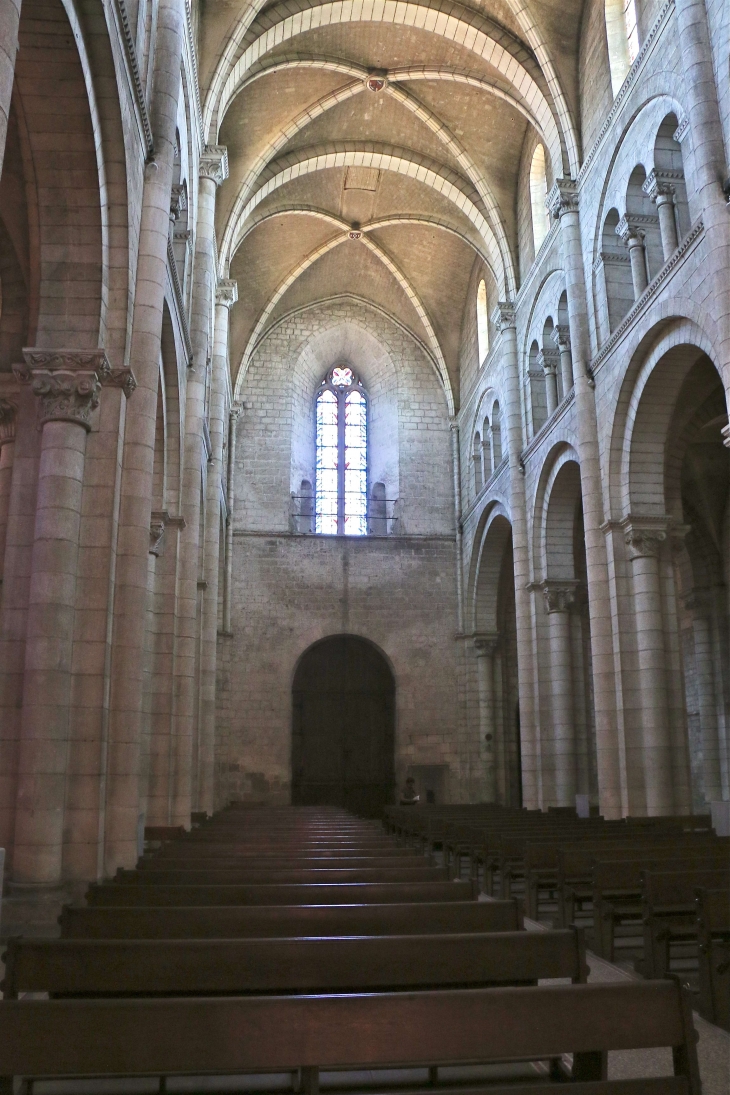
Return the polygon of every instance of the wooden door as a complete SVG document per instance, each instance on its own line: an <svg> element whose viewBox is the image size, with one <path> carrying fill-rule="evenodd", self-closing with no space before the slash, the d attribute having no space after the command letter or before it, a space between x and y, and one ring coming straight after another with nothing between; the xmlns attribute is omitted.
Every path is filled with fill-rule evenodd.
<svg viewBox="0 0 730 1095"><path fill-rule="evenodd" d="M384 805L394 801L394 745L395 687L390 669L382 656L370 643L353 636L336 636L316 644L306 652L297 669L293 689L292 797L294 804L328 804L341 806L361 815L378 815Z"/></svg>

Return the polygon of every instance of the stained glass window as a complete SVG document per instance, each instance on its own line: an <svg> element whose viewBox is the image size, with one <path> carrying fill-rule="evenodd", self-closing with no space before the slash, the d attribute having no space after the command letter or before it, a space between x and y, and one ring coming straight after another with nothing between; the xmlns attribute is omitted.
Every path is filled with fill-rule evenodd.
<svg viewBox="0 0 730 1095"><path fill-rule="evenodd" d="M340 366L334 368L320 387L316 399L315 532L321 534L367 535L367 396L351 369Z"/></svg>

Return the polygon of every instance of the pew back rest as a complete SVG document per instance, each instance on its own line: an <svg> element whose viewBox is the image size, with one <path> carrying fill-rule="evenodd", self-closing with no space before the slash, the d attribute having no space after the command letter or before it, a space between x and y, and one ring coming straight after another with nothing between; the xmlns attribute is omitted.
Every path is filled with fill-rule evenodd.
<svg viewBox="0 0 730 1095"><path fill-rule="evenodd" d="M730 884L730 869L688 869L679 871L667 872L651 870L642 872L642 896L647 915L663 907L680 906L688 906L694 903L696 890L700 888L712 890L727 888Z"/></svg>
<svg viewBox="0 0 730 1095"><path fill-rule="evenodd" d="M10 939L7 946L4 997L16 999L19 992L88 993L110 996L126 993L152 995L156 993L364 991L434 987L465 987L492 984L536 983L540 978L568 978L574 983L586 983L585 942L577 929L563 931L380 937L225 940L76 940Z"/></svg>
<svg viewBox="0 0 730 1095"><path fill-rule="evenodd" d="M443 881L419 883L360 883L287 885L283 884L219 885L175 885L135 886L112 883L92 884L87 892L87 902L91 905L131 906L142 905L258 905L394 903L431 901L465 901L475 897L474 887L471 881Z"/></svg>
<svg viewBox="0 0 730 1095"><path fill-rule="evenodd" d="M681 1090L700 1095L694 1033L688 999L676 981L361 995L151 1000L60 1001L3 1001L0 1005L0 1077L200 1074L352 1066L361 1068L512 1059L545 1059L573 1052L575 1078L601 1081L603 1066L601 1051L672 1046L675 1074L685 1078ZM621 1090L606 1082L605 1092ZM676 1091L678 1087L666 1085L661 1090Z"/></svg>
<svg viewBox="0 0 730 1095"><path fill-rule="evenodd" d="M701 936L708 937L715 935L726 935L730 940L730 889L726 887L716 890L698 887L695 895L696 899L698 920Z"/></svg>
<svg viewBox="0 0 730 1095"><path fill-rule="evenodd" d="M599 859L593 864L592 875L594 891L609 892L615 890L631 890L639 895L641 888L642 872L656 870L657 857L643 857L634 859ZM678 853L668 861L672 864L673 870L680 871L697 869L702 870L721 868L726 857L724 852L714 856L707 852L696 855Z"/></svg>

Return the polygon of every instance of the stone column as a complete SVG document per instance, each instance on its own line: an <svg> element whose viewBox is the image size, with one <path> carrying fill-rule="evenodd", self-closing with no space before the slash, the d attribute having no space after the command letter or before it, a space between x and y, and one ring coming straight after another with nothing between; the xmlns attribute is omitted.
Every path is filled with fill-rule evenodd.
<svg viewBox="0 0 730 1095"><path fill-rule="evenodd" d="M0 0L0 175L1 177L14 77L14 72L18 43L18 31L21 5L20 0Z"/></svg>
<svg viewBox="0 0 730 1095"><path fill-rule="evenodd" d="M237 434L237 427L242 408L240 404L234 404L229 413L228 471L227 476L227 488L228 510L226 521L225 572L225 585L223 611L223 633L229 637L232 633L231 621L232 615L233 546L234 509L235 501L235 469Z"/></svg>
<svg viewBox="0 0 730 1095"><path fill-rule="evenodd" d="M575 602L577 581L547 581L543 583L543 592L549 625L551 680L551 704L553 739L553 755L555 770L555 804L559 806L571 806L575 805L577 760L574 707L573 671L571 641L571 610Z"/></svg>
<svg viewBox="0 0 730 1095"><path fill-rule="evenodd" d="M167 273L174 144L180 88L185 15L182 0L159 0L151 117L156 157L146 166L141 215L130 358L139 384L129 404L125 427L115 594L112 679L109 732L108 775L105 809L105 872L112 875L119 866L129 867L136 861L139 812L139 760L142 714L150 516L152 501L157 401L163 308Z"/></svg>
<svg viewBox="0 0 730 1095"><path fill-rule="evenodd" d="M551 190L547 203L554 217L559 218L563 264L565 275L575 396L584 521L596 730L596 740L600 809L605 818L617 818L626 812L628 803L623 759L619 747L616 706L612 620L604 523L603 484L601 472L594 387L589 371L590 349L586 290L579 218L577 184L571 179L559 179Z"/></svg>
<svg viewBox="0 0 730 1095"><path fill-rule="evenodd" d="M198 771L198 809L213 813L214 804L216 689L216 662L218 623L219 579L221 556L221 491L223 471L224 426L229 387L227 354L229 311L237 299L237 282L222 279L217 285L209 419L211 448L206 485L206 505L204 559L204 578L206 585L204 596L203 617L201 691L201 716Z"/></svg>
<svg viewBox="0 0 730 1095"><path fill-rule="evenodd" d="M556 362L551 356L542 351L538 354L537 361L538 366L542 368L544 373L545 379L547 410L547 417L550 418L558 407L558 401L557 373Z"/></svg>
<svg viewBox="0 0 730 1095"><path fill-rule="evenodd" d="M98 405L101 380L110 370L104 351L26 350L25 365L15 369L18 380L31 385L38 402L38 423L42 433L28 611L18 771L13 877L16 882L53 884L61 882L67 763L69 746L73 640L85 449L92 413Z"/></svg>
<svg viewBox="0 0 730 1095"><path fill-rule="evenodd" d="M722 603L722 590L718 590L714 598L712 590L697 590L687 600L687 606L692 612L698 701L702 744L704 791L706 800L710 802L723 799L721 756L713 644L713 607L715 603Z"/></svg>
<svg viewBox="0 0 730 1095"><path fill-rule="evenodd" d="M563 389L563 398L573 389L573 368L570 344L570 335L569 326L565 324L559 324L554 327L551 337L558 348Z"/></svg>
<svg viewBox="0 0 730 1095"><path fill-rule="evenodd" d="M671 257L678 245L678 237L676 216L674 200L675 188L671 182L657 175L656 170L652 170L641 188L656 206L658 216L663 255L665 262Z"/></svg>
<svg viewBox="0 0 730 1095"><path fill-rule="evenodd" d="M667 539L667 519L645 519L629 517L622 522L631 565L636 633L636 643L642 723L642 747L647 815L671 814L674 810L672 783L672 754L667 693L664 623L662 607L659 555L662 543Z"/></svg>
<svg viewBox="0 0 730 1095"><path fill-rule="evenodd" d="M522 780L524 805L528 808L537 808L539 796L539 776L537 760L533 698L532 621L532 608L528 585L530 580L524 473L521 461L523 442L521 411L519 391L519 372L515 312L513 303L505 302L498 305L492 318L501 336L501 358L506 406L502 408L508 452L510 484L510 513L512 526L517 632L518 685L522 747Z"/></svg>
<svg viewBox="0 0 730 1095"><path fill-rule="evenodd" d="M4 398L0 398L0 579L2 579L4 563L6 535L10 497L15 444L15 421L17 408L15 402Z"/></svg>
<svg viewBox="0 0 730 1095"><path fill-rule="evenodd" d="M628 249L635 301L639 299L647 287L648 283L647 267L643 234L639 229L629 223L625 215L617 225L615 231Z"/></svg>
<svg viewBox="0 0 730 1095"><path fill-rule="evenodd" d="M474 635L474 647L476 658L479 703L480 755L483 759L483 772L484 798L485 802L497 802L497 779L496 760L497 756L495 706L494 671L494 656L498 642L498 634Z"/></svg>
<svg viewBox="0 0 730 1095"><path fill-rule="evenodd" d="M202 770L209 768L213 745L207 741L202 691L203 673L202 634L206 595L204 557L201 566L200 535L202 498L205 486L202 473L208 370L212 362L212 336L214 297L217 281L216 275L215 198L217 188L228 174L226 149L222 146L206 146L200 159L196 245L191 324L193 361L187 378L182 508L187 530L181 544L181 564L178 591L178 634L176 664L176 744L175 783L173 791L173 823L189 825L191 808L198 809L201 789L208 780ZM199 588L203 594L199 617Z"/></svg>

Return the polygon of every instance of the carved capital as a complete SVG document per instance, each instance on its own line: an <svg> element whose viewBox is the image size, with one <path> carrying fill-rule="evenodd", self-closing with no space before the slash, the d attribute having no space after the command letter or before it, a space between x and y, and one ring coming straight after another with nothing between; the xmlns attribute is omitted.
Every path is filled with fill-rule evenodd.
<svg viewBox="0 0 730 1095"><path fill-rule="evenodd" d="M112 370L108 378L102 382L104 386L121 388L127 400L136 389L137 385L136 377L130 368L125 367Z"/></svg>
<svg viewBox="0 0 730 1095"><path fill-rule="evenodd" d="M632 561L641 558L654 558L658 556L662 545L667 539L667 531L670 524L670 519L665 517L653 518L636 518L628 517L621 524L624 534L625 543L629 551L629 557Z"/></svg>
<svg viewBox="0 0 730 1095"><path fill-rule="evenodd" d="M201 155L199 167L199 177L212 180L218 187L228 176L228 155L226 146L218 145L206 145Z"/></svg>
<svg viewBox="0 0 730 1095"><path fill-rule="evenodd" d="M238 288L237 281L230 279L220 279L217 284L215 299L217 305L229 308L238 300Z"/></svg>
<svg viewBox="0 0 730 1095"><path fill-rule="evenodd" d="M553 329L551 336L552 340L559 350L570 350L570 329L568 324L557 324Z"/></svg>
<svg viewBox="0 0 730 1095"><path fill-rule="evenodd" d="M473 637L473 643L475 654L477 658L493 656L498 647L500 637L498 633L475 633Z"/></svg>
<svg viewBox="0 0 730 1095"><path fill-rule="evenodd" d="M549 580L542 583L542 590L547 614L558 612L568 612L576 604L580 582L576 580L555 581Z"/></svg>
<svg viewBox="0 0 730 1095"><path fill-rule="evenodd" d="M30 385L34 394L39 398L38 417L40 426L49 421L66 421L75 423L89 430L91 426L91 415L98 405L101 385L111 376L111 367L104 351L46 350L28 348L23 350L24 364L14 367L15 376L21 383Z"/></svg>
<svg viewBox="0 0 730 1095"><path fill-rule="evenodd" d="M681 144L689 129L689 116L685 115L680 121L678 126L673 135L673 140Z"/></svg>
<svg viewBox="0 0 730 1095"><path fill-rule="evenodd" d="M559 356L557 351L541 350L537 356L537 363L543 370L547 374L556 373L559 363Z"/></svg>
<svg viewBox="0 0 730 1095"><path fill-rule="evenodd" d="M672 201L676 192L675 180L682 176L679 172L667 174L660 174L659 176L654 168L650 173L642 186L642 191L656 204L662 204L663 201Z"/></svg>
<svg viewBox="0 0 730 1095"><path fill-rule="evenodd" d="M181 215L188 208L186 184L182 184L174 184L171 189L170 208L170 220L174 225Z"/></svg>
<svg viewBox="0 0 730 1095"><path fill-rule="evenodd" d="M578 189L576 181L568 178L557 179L547 196L545 203L547 209L552 217L559 220L564 215L568 213L577 213L579 208Z"/></svg>
<svg viewBox="0 0 730 1095"><path fill-rule="evenodd" d="M616 235L629 247L638 243L643 243L643 234L638 226L634 223L629 221L625 215L623 215L616 226L615 231Z"/></svg>
<svg viewBox="0 0 730 1095"><path fill-rule="evenodd" d="M234 402L231 407L229 411L229 415L230 419L234 424L238 420L241 415L243 411L243 405L238 402Z"/></svg>
<svg viewBox="0 0 730 1095"><path fill-rule="evenodd" d="M513 302L499 302L493 313L492 319L495 326L500 333L508 329L516 329L516 310Z"/></svg>
<svg viewBox="0 0 730 1095"><path fill-rule="evenodd" d="M17 405L14 400L7 398L0 397L0 447L6 443L15 441L15 432Z"/></svg>
<svg viewBox="0 0 730 1095"><path fill-rule="evenodd" d="M721 429L721 434L723 438L723 443L725 447L730 448L730 423Z"/></svg>
<svg viewBox="0 0 730 1095"><path fill-rule="evenodd" d="M159 557L162 553L164 545L164 534L169 518L169 513L166 511L152 511L151 516L149 538L149 554Z"/></svg>

